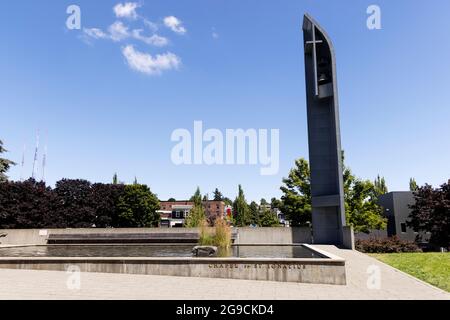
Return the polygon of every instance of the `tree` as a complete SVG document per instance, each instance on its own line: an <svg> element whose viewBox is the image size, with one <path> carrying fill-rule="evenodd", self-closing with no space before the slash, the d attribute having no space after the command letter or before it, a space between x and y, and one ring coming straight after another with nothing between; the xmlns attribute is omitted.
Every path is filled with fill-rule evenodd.
<svg viewBox="0 0 450 320"><path fill-rule="evenodd" d="M233 202L230 198L226 197L224 197L223 200L224 201L225 205L229 206L233 206Z"/></svg>
<svg viewBox="0 0 450 320"><path fill-rule="evenodd" d="M450 247L450 180L448 183L444 184L439 188L434 190L432 186L426 184L425 186L419 188L414 192L415 202L411 207L411 213L407 225L417 232L428 232L431 234L430 239L430 243L440 247Z"/></svg>
<svg viewBox="0 0 450 320"><path fill-rule="evenodd" d="M189 201L194 202L194 205L201 205L202 201L202 196L200 190L200 189L201 188L197 187L196 191L192 197L191 197Z"/></svg>
<svg viewBox="0 0 450 320"><path fill-rule="evenodd" d="M192 197L191 196L190 201L194 202L193 208L190 210L188 215L184 223L185 227L191 228L200 227L202 223L206 221L206 217L205 210L202 203L202 199L201 192L199 187L197 187L196 191Z"/></svg>
<svg viewBox="0 0 450 320"><path fill-rule="evenodd" d="M271 201L271 209L279 209L282 205L282 201L276 198L272 198Z"/></svg>
<svg viewBox="0 0 450 320"><path fill-rule="evenodd" d="M266 209L268 208L263 208L261 214L260 225L263 227L272 227L279 226L279 221L277 216L273 211Z"/></svg>
<svg viewBox="0 0 450 320"><path fill-rule="evenodd" d="M285 215L287 220L290 220L292 226L308 226L311 222L311 202L310 179L310 174L309 163L304 159L302 158L295 161L295 167L291 169L288 178L283 178L284 185L280 188L283 193L281 199L282 203L279 209Z"/></svg>
<svg viewBox="0 0 450 320"><path fill-rule="evenodd" d="M7 171L9 170L10 166L15 165L15 163L13 161L3 158L0 157L0 179L0 183L5 182L8 180L8 176L6 174ZM3 143L0 139L0 155L1 157L1 154L7 152L7 150L3 148Z"/></svg>
<svg viewBox="0 0 450 320"><path fill-rule="evenodd" d="M115 185L117 185L119 183L118 180L118 176L116 172L113 176L113 181L111 182Z"/></svg>
<svg viewBox="0 0 450 320"><path fill-rule="evenodd" d="M97 183L92 185L91 189L92 195L95 211L96 218L95 219L95 226L100 228L115 227L120 227L120 223L118 205L120 197L124 195L125 190L125 186L122 184L107 184Z"/></svg>
<svg viewBox="0 0 450 320"><path fill-rule="evenodd" d="M347 223L353 226L355 232L367 232L371 229L384 229L386 226L386 219L382 217L382 209L377 203L379 193L387 189L384 179L379 178L378 190L371 181L357 179L352 173L350 169L344 165L343 170L343 181L345 208ZM298 159L295 166L290 172L288 178L283 179L284 186L280 187L284 194L281 199L282 204L280 209L293 226L302 226L309 225L311 221L311 207L310 174L309 163L304 159Z"/></svg>
<svg viewBox="0 0 450 320"><path fill-rule="evenodd" d="M54 211L52 206L54 202L53 199L54 195L50 187L47 187L44 182L36 182L33 178L23 182L10 182L0 183L0 229L26 229L33 228L56 227L52 222L54 215Z"/></svg>
<svg viewBox="0 0 450 320"><path fill-rule="evenodd" d="M263 206L264 206L268 205L268 201L267 203L266 199L262 198L260 201L260 205Z"/></svg>
<svg viewBox="0 0 450 320"><path fill-rule="evenodd" d="M369 233L371 229L376 229L378 230L385 229L387 224L386 220L382 215L382 209L377 203L379 195L379 191L370 180L366 180L354 179L350 188L345 197L345 210L347 223L353 226L355 232L362 232Z"/></svg>
<svg viewBox="0 0 450 320"><path fill-rule="evenodd" d="M223 195L218 189L217 187L214 192L214 193L213 197L214 201L223 201L224 199Z"/></svg>
<svg viewBox="0 0 450 320"><path fill-rule="evenodd" d="M94 226L96 217L95 206L92 196L91 184L88 180L75 179L77 180L67 179L62 179L56 183L56 186L54 190L55 198L55 217L54 222L58 228L89 228Z"/></svg>
<svg viewBox="0 0 450 320"><path fill-rule="evenodd" d="M203 197L202 201L207 202L205 201L209 201L209 195L207 194L206 193Z"/></svg>
<svg viewBox="0 0 450 320"><path fill-rule="evenodd" d="M249 206L250 216L250 222L251 224L260 225L260 210L258 204L254 201L252 201Z"/></svg>
<svg viewBox="0 0 450 320"><path fill-rule="evenodd" d="M374 185L375 191L378 196L388 193L388 188L385 181L385 178L383 177L379 178L381 177L378 175L374 182Z"/></svg>
<svg viewBox="0 0 450 320"><path fill-rule="evenodd" d="M160 204L156 195L152 193L149 186L142 184L125 185L124 194L119 199L118 204L118 208L120 223L121 227L155 227L159 225L160 219L160 214L156 211L160 209Z"/></svg>
<svg viewBox="0 0 450 320"><path fill-rule="evenodd" d="M241 185L239 185L238 190L238 195L235 200L233 204L233 209L237 226L242 226L240 227L248 226L251 222L250 212L249 207L245 199L244 192Z"/></svg>
<svg viewBox="0 0 450 320"><path fill-rule="evenodd" d="M174 198L170 198L169 197L168 202L176 202L176 199Z"/></svg>
<svg viewBox="0 0 450 320"><path fill-rule="evenodd" d="M409 185L409 190L412 192L414 192L418 190L418 186L415 179L414 178L410 178Z"/></svg>

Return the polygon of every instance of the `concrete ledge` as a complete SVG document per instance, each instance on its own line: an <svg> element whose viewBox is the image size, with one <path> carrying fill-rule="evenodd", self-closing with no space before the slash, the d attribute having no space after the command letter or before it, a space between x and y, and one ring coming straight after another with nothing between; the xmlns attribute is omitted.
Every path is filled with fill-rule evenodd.
<svg viewBox="0 0 450 320"><path fill-rule="evenodd" d="M156 275L215 278L221 278L255 280L327 284L346 285L345 259L279 259L257 258L131 258L127 257L121 258L49 258L7 258L0 258L0 269L21 269L65 271L76 266L82 272L118 273Z"/></svg>

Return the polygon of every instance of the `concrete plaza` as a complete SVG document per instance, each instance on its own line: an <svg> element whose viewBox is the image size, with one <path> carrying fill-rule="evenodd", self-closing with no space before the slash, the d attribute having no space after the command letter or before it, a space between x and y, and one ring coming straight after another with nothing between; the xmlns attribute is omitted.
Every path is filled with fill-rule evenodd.
<svg viewBox="0 0 450 320"><path fill-rule="evenodd" d="M315 246L346 259L347 263L347 285L343 286L240 280L174 277L164 276L92 273L82 273L79 288L69 289L70 276L67 272L22 270L0 270L0 299L165 299L189 300L206 299L218 299L222 300L245 299L266 300L279 299L312 300L323 299L439 299L450 300L450 294L444 291L427 284L357 251L341 250L333 246ZM380 275L379 287L369 278L376 272Z"/></svg>

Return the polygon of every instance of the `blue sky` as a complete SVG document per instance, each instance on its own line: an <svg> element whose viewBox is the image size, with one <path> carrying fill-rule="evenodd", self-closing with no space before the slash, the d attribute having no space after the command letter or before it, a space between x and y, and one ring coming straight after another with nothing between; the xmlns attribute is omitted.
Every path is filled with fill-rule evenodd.
<svg viewBox="0 0 450 320"><path fill-rule="evenodd" d="M333 39L337 55L342 139L346 162L357 176L373 180L377 174L385 176L390 190L407 190L409 177L415 177L419 184L428 183L438 186L450 177L450 4L447 0L423 1L336 1L314 0L292 1L221 0L171 1L140 1L136 19L117 17L113 9L121 1L52 1L29 1L9 1L0 12L0 88L0 112L2 116L0 136L9 152L7 156L19 163L26 143L24 177L31 175L36 129L41 133L40 163L44 144L48 146L46 180L51 184L62 178L84 178L92 181L109 182L116 171L122 181L131 183L136 175L139 181L147 184L162 198L188 198L199 185L203 193L212 192L217 186L227 196L235 198L238 183L243 185L248 199L279 197L281 180L293 165L294 159L308 156L306 112L301 24L303 13L308 12L318 20ZM280 169L277 175L261 177L258 166L175 166L171 161L171 133L178 128L193 129L194 120L201 120L206 128L280 129ZM153 33L168 40L167 46L157 46L132 36L116 42L111 39L107 28L119 20L129 31L143 29L140 35L149 38ZM151 75L131 68L122 51L128 46L132 46L135 59L137 53L161 57ZM368 30L366 9L372 3L381 7L382 30ZM81 7L81 30L68 30L66 9L71 3ZM102 30L104 39L92 39L83 30L94 28ZM21 169L19 164L10 171L10 178L20 179ZM164 17L177 17L179 24L165 24ZM176 59L163 60L169 51ZM153 22L152 28L144 23L144 19Z"/></svg>

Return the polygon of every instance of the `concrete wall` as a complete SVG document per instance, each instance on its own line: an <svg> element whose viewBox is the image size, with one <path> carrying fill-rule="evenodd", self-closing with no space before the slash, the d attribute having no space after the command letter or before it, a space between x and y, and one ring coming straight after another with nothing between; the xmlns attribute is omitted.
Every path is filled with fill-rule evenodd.
<svg viewBox="0 0 450 320"><path fill-rule="evenodd" d="M45 245L48 235L52 233L63 234L78 234L101 233L164 233L168 232L175 233L184 233L188 232L197 233L199 229L193 228L191 229L185 228L161 229L157 228L139 228L107 229L94 228L90 229L22 229L0 230L0 234L4 233L9 234L4 238L0 238L0 243L4 245ZM238 233L237 244L276 244L311 243L311 232L309 228L289 228L275 227L273 228L237 228Z"/></svg>
<svg viewBox="0 0 450 320"><path fill-rule="evenodd" d="M299 228L295 227L293 228L274 227L270 228L238 228L238 244L281 244L304 243L310 244L312 241L311 236L311 232L310 228Z"/></svg>
<svg viewBox="0 0 450 320"><path fill-rule="evenodd" d="M172 258L168 259L160 258L50 258L0 258L0 269L25 269L63 271L76 268L82 272L121 273L130 274L142 274L176 276L239 279L273 281L346 285L345 261L341 259L256 259L231 258L197 259L187 258Z"/></svg>

